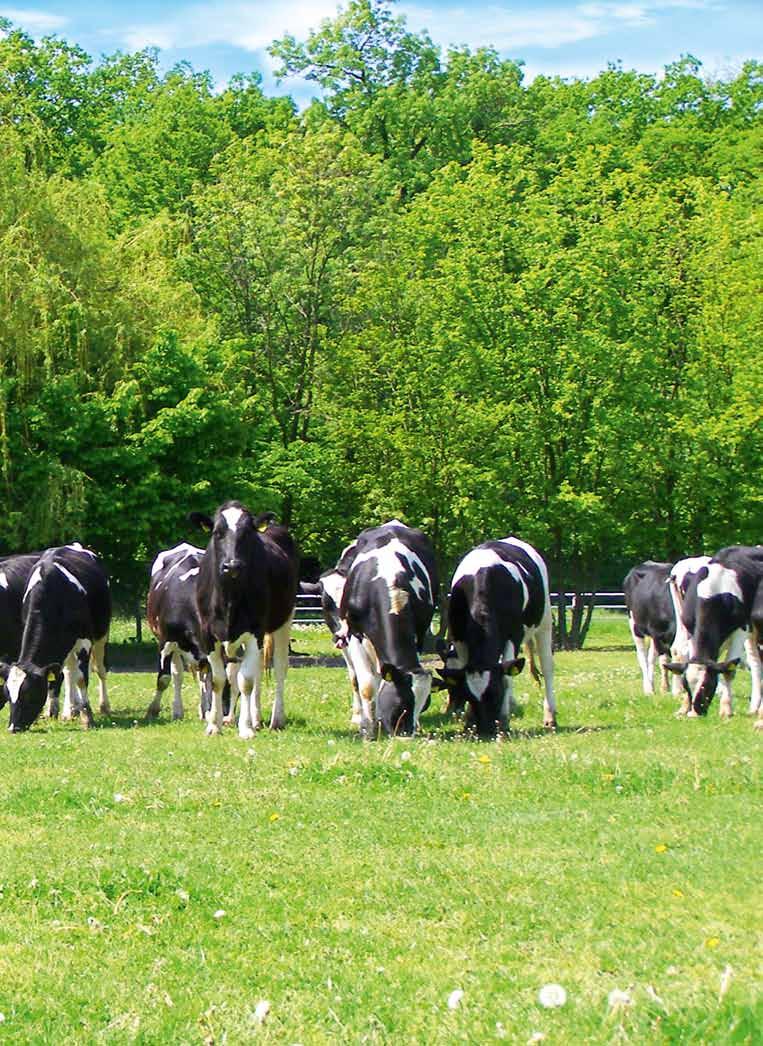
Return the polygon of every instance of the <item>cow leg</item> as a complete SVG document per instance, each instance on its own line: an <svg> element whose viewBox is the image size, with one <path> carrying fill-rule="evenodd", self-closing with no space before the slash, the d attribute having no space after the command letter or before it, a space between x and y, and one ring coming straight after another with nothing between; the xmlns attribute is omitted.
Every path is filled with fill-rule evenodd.
<svg viewBox="0 0 763 1046"><path fill-rule="evenodd" d="M110 715L111 711L107 693L106 674L105 653L107 640L106 636L93 641L91 653L91 663L98 677L99 699L99 713L105 715Z"/></svg>
<svg viewBox="0 0 763 1046"><path fill-rule="evenodd" d="M64 699L61 714L62 721L70 721L73 716L73 708L74 702L73 698L74 674L75 670L78 671L78 667L76 653L72 650L65 660L63 666L63 681Z"/></svg>
<svg viewBox="0 0 763 1046"><path fill-rule="evenodd" d="M721 718L731 718L733 714L732 675L721 674L718 684L719 698L719 714ZM749 634L739 628L728 640L723 658L725 660L741 659L744 651Z"/></svg>
<svg viewBox="0 0 763 1046"><path fill-rule="evenodd" d="M243 655L238 666L237 680L240 697L239 724L239 736L243 739L250 739L261 726L261 713L260 698L262 663L262 655L257 637L250 635L245 644Z"/></svg>
<svg viewBox="0 0 763 1046"><path fill-rule="evenodd" d="M647 648L647 638L638 634L632 613L629 616L629 625L636 649L636 653L639 666L642 673L642 684L644 694L652 694L653 690L652 675L651 677Z"/></svg>
<svg viewBox="0 0 763 1046"><path fill-rule="evenodd" d="M93 716L88 697L87 680L90 647L88 643L88 648L85 653L84 663L79 662L82 649L73 651L69 656L65 665L71 660L70 670L71 692L76 695L76 702L79 712L81 724L86 729L93 725Z"/></svg>
<svg viewBox="0 0 763 1046"><path fill-rule="evenodd" d="M171 656L171 674L173 685L173 703L172 716L173 720L181 720L184 716L184 710L182 698L182 687L184 668L181 652L176 649Z"/></svg>
<svg viewBox="0 0 763 1046"><path fill-rule="evenodd" d="M553 628L551 615L547 613L535 634L534 640L538 649L544 688L544 700L543 704L544 716L544 728L555 729L557 725L556 708L554 693L554 671L552 641L552 632Z"/></svg>
<svg viewBox="0 0 763 1046"><path fill-rule="evenodd" d="M660 692L663 693L667 692L669 688L669 673L667 667L669 656L665 653L660 653L658 656L658 661L660 669Z"/></svg>
<svg viewBox="0 0 763 1046"><path fill-rule="evenodd" d="M272 634L273 654L273 671L275 679L275 692L269 729L278 730L284 729L286 724L284 701L284 691L288 665L289 642L292 622L291 616L285 623Z"/></svg>
<svg viewBox="0 0 763 1046"><path fill-rule="evenodd" d="M758 628L753 624L745 642L747 657L751 678L751 692L748 712L752 715L762 712L761 703L761 658L759 646L760 634Z"/></svg>
<svg viewBox="0 0 763 1046"><path fill-rule="evenodd" d="M352 700L351 725L355 725L359 726L361 722L361 704L357 679L350 659L345 648L342 648L342 652L346 665L348 675L352 691Z"/></svg>
<svg viewBox="0 0 763 1046"><path fill-rule="evenodd" d="M236 705L239 695L238 679L239 661L231 660L226 665L226 677L228 682L230 695L228 712L224 719L224 724L232 724L235 720L235 713Z"/></svg>
<svg viewBox="0 0 763 1046"><path fill-rule="evenodd" d="M58 681L50 683L48 687L47 706L46 714L48 718L58 718L59 714L59 695L60 685Z"/></svg>
<svg viewBox="0 0 763 1046"><path fill-rule="evenodd" d="M210 707L206 710L206 717L207 721L206 734L212 736L220 734L222 726L222 692L225 681L225 669L220 644L216 644L214 649L208 655L211 679Z"/></svg>
<svg viewBox="0 0 763 1046"><path fill-rule="evenodd" d="M158 663L155 695L146 712L146 717L150 719L158 717L161 710L161 704L162 694L169 684L171 676L170 673L170 663L171 657L160 652L158 658Z"/></svg>
<svg viewBox="0 0 763 1046"><path fill-rule="evenodd" d="M375 698L378 691L378 673L374 671L369 651L359 637L352 635L349 640L346 648L351 661L357 682L361 709L360 732L362 736L373 736L375 729Z"/></svg>

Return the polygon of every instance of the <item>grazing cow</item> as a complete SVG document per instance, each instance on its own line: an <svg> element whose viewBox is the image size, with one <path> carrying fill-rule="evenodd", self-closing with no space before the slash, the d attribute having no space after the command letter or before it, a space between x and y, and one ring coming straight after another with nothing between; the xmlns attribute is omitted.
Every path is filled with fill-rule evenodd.
<svg viewBox="0 0 763 1046"><path fill-rule="evenodd" d="M207 713L207 735L219 734L223 720L222 697L226 680L225 655L233 659L243 647L237 675L240 696L239 735L249 739L261 725L260 693L262 669L262 651L266 635L272 637L275 695L270 724L271 729L282 729L285 724L283 693L288 661L289 637L298 584L298 556L288 528L273 523L273 513L266 513L255 517L238 501L223 503L212 518L199 513L191 513L191 520L211 535L199 568L196 590L197 605L200 619L202 648L208 659L212 677L211 707Z"/></svg>
<svg viewBox="0 0 763 1046"><path fill-rule="evenodd" d="M431 688L431 674L421 666L420 656L437 601L439 588L434 552L426 534L395 519L380 526L364 530L353 544L344 551L335 571L336 579L322 578L324 592L336 602L337 595L341 623L334 640L343 650L353 688L353 713L357 714L355 691L358 695L361 735L372 736L379 725L388 735L415 734L421 712L428 706Z"/></svg>
<svg viewBox="0 0 763 1046"><path fill-rule="evenodd" d="M321 602L322 613L327 627L342 653L346 666L352 690L352 703L351 724L360 726L361 721L361 703L357 679L347 645L342 640L342 620L340 610L344 588L349 570L357 552L358 543L357 539L343 550L335 567L321 574L317 587Z"/></svg>
<svg viewBox="0 0 763 1046"><path fill-rule="evenodd" d="M86 681L79 659L81 651L89 651L99 679L99 710L107 715L109 710L106 688L105 651L111 615L111 600L107 575L96 555L76 544L47 550L40 556L29 577L22 600L23 635L17 660L11 665L2 664L0 671L5 681L4 691L11 703L9 728L13 733L25 730L33 723L43 708L49 681L55 680L63 672L66 689L63 718L71 716L71 696L75 691L83 726L92 725L92 714L87 696Z"/></svg>
<svg viewBox="0 0 763 1046"><path fill-rule="evenodd" d="M208 663L201 651L201 627L196 600L196 585L204 550L187 543L183 543L158 554L152 566L147 601L147 622L159 645L156 693L147 711L147 717L154 718L160 714L162 695L172 678L174 690L172 718L183 719L182 680L184 669L189 669L198 681L200 668L203 675ZM204 684L202 679L200 701L204 700Z"/></svg>
<svg viewBox="0 0 763 1046"><path fill-rule="evenodd" d="M24 593L30 577L42 553L32 553L8 556L0 559L0 658L8 662L16 659L20 650L23 631L22 606Z"/></svg>
<svg viewBox="0 0 763 1046"><path fill-rule="evenodd" d="M682 610L682 623L690 635L688 664L674 663L668 667L681 676L686 697L683 710L691 717L706 714L716 690L720 689L720 716L726 718L733 714L731 682L735 669L746 649L752 685L749 711L753 713L761 710L761 660L759 646L763 632L763 547L730 546L721 550L696 572L685 593Z"/></svg>
<svg viewBox="0 0 763 1046"><path fill-rule="evenodd" d="M494 736L497 730L508 731L512 694L512 677L522 671L526 660L519 656L522 645L527 647L532 675L538 679L533 655L539 654L545 690L544 703L544 727L556 728L556 708L553 689L552 622L548 573L544 560L532 546L514 537L484 542L468 553L459 564L452 580L448 611L448 631L451 645L443 659L442 684L448 689L451 710L468 706L467 725L473 725L481 736Z"/></svg>
<svg viewBox="0 0 763 1046"><path fill-rule="evenodd" d="M676 632L671 651L673 661L687 661L689 657L690 634L683 621L683 607L687 592L699 570L703 567L708 566L711 560L710 556L703 555L682 559L675 563L671 569L668 581L668 585L673 605L676 625ZM672 677L677 680L675 673Z"/></svg>

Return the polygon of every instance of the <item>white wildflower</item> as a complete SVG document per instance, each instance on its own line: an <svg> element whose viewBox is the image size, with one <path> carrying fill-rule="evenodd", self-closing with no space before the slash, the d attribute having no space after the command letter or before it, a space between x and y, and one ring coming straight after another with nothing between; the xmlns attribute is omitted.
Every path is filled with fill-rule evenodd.
<svg viewBox="0 0 763 1046"><path fill-rule="evenodd" d="M567 1000L567 994L565 990L561 985L551 983L543 986L539 993L539 1002L545 1008L555 1008L563 1006Z"/></svg>
<svg viewBox="0 0 763 1046"><path fill-rule="evenodd" d="M464 994L463 990L457 989L452 991L448 997L447 1004L449 1010L457 1010L461 1004Z"/></svg>

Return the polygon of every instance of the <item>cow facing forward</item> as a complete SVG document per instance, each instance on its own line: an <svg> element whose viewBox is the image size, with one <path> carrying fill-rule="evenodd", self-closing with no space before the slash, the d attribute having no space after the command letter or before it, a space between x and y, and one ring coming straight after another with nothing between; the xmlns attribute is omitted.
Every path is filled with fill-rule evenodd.
<svg viewBox="0 0 763 1046"><path fill-rule="evenodd" d="M96 555L78 544L48 550L40 556L27 582L22 603L23 636L17 660L11 665L0 665L0 672L5 680L4 691L11 703L9 729L13 732L27 730L42 711L50 682L56 680L63 671L67 699L74 694L84 726L92 725L92 716L86 690L87 681L78 658L81 651L89 651L99 679L99 710L107 714L109 710L106 687L105 651L111 615L111 600L107 574ZM71 711L65 702L64 717Z"/></svg>
<svg viewBox="0 0 763 1046"><path fill-rule="evenodd" d="M286 527L275 524L272 512L254 517L239 501L228 501L220 507L213 518L195 512L190 519L211 535L200 565L196 588L196 597L201 627L202 648L209 662L212 686L211 705L207 713L207 735L220 733L223 719L222 698L226 677L224 657L235 658L240 655L237 678L240 694L239 735L249 739L261 725L260 693L262 670L262 651L266 635L272 636L275 694L270 723L272 730L285 727L283 695L288 661L288 646L298 584L298 558L293 541Z"/></svg>
<svg viewBox="0 0 763 1046"><path fill-rule="evenodd" d="M721 717L728 718L733 714L731 680L745 649L751 675L750 714L761 711L761 662L759 644L763 635L763 546L731 546L721 550L697 571L685 594L682 610L682 623L690 635L688 664L674 663L668 667L681 676L686 696L684 708L690 718L706 714L716 690L719 689L719 710Z"/></svg>
<svg viewBox="0 0 763 1046"><path fill-rule="evenodd" d="M552 623L548 573L544 560L532 546L514 537L486 542L469 552L457 567L451 585L448 613L449 648L444 657L442 679L449 692L451 710L467 707L467 725L473 726L481 736L493 736L498 731L507 731L511 712L512 678L524 668L525 659L519 655L523 644L528 647L533 675L538 678L533 655L539 655L544 685L544 727L556 728L556 708L553 689Z"/></svg>
<svg viewBox="0 0 763 1046"><path fill-rule="evenodd" d="M360 732L371 737L379 726L388 735L410 735L416 732L420 715L428 703L431 689L431 674L421 666L420 656L438 597L438 579L433 549L426 534L395 519L377 527L364 530L345 553L349 559L344 580L335 586L334 595L339 597L339 614L341 621L335 640L344 651L350 677L354 679L360 705Z"/></svg>

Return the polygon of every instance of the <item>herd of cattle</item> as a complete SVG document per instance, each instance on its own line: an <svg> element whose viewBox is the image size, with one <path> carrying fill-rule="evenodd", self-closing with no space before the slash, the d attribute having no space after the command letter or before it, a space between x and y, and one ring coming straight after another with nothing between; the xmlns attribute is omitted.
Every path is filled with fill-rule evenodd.
<svg viewBox="0 0 763 1046"><path fill-rule="evenodd" d="M255 517L239 502L229 501L211 517L195 513L189 518L210 536L204 549L185 543L159 553L152 566L147 604L148 622L159 644L159 671L148 717L159 715L163 692L174 683L173 718L183 716L182 679L187 669L198 679L200 711L208 734L217 734L239 706L238 731L247 739L262 725L261 690L263 666L272 665L276 687L269 726L278 730L285 725L284 694L291 625L299 589L320 595L325 621L345 660L352 689L352 721L364 736L414 734L433 688L447 690L451 712L463 712L467 728L487 737L508 729L514 676L523 670L527 653L531 674L544 687L544 727L555 728L550 588L547 567L536 549L514 537L484 542L461 559L451 582L447 610L448 641L439 647L441 666L434 674L421 664L422 648L440 597L434 550L425 534L396 520L363 531L315 585L299 584L299 558L290 532L268 512ZM666 686L667 671L675 673L674 692L685 691L683 710L690 716L704 714L719 687L721 715L731 715L731 678L745 648L752 679L751 712L761 711L760 642L763 626L763 547L734 547L674 564L648 562L634 568L624 580L626 603L646 693L652 691L657 660ZM64 687L63 718L78 712L85 726L93 721L87 694L90 665L99 676L99 711L109 713L104 655L111 614L108 577L96 554L76 544L0 559L0 656L0 706L10 702L10 731L27 730L48 703L48 715L58 715L58 691Z"/></svg>

